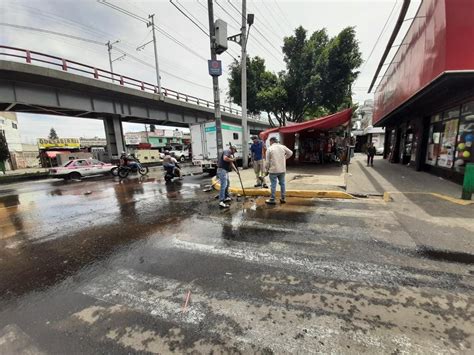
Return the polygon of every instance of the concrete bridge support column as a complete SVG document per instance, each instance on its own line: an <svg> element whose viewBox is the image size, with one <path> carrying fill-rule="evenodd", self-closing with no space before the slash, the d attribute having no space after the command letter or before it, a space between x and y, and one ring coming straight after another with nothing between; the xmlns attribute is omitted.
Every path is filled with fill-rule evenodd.
<svg viewBox="0 0 474 355"><path fill-rule="evenodd" d="M124 141L122 123L119 117L112 117L108 118L103 118L104 125L106 138L107 142L107 149L108 155L110 160L115 159L119 157L122 151L125 151L125 145Z"/></svg>

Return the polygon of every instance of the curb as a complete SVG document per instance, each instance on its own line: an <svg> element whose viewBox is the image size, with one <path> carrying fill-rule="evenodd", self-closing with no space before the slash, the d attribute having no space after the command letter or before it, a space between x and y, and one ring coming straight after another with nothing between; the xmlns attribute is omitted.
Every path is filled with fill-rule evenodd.
<svg viewBox="0 0 474 355"><path fill-rule="evenodd" d="M409 194L430 195L439 198L458 205L465 206L471 205L474 204L474 201L470 200L465 200L442 194L438 193L428 192L392 192L386 191L383 195L383 199L385 202L389 202L393 201L392 195L397 194Z"/></svg>
<svg viewBox="0 0 474 355"><path fill-rule="evenodd" d="M17 182L28 181L44 179L48 179L49 177L49 173L47 172L45 173L33 173L17 175L10 175L0 176L0 185L3 184L13 183Z"/></svg>
<svg viewBox="0 0 474 355"><path fill-rule="evenodd" d="M313 190L286 190L286 197L314 198L321 198L344 199L355 199L354 196L348 193L339 191ZM270 196L270 191L267 189L263 189L249 188L245 190L245 196ZM211 181L212 186L217 190L220 190L220 184L215 176ZM241 188L230 188L229 191L234 194L239 194L243 195L243 192ZM278 190L277 195L278 197L280 193Z"/></svg>

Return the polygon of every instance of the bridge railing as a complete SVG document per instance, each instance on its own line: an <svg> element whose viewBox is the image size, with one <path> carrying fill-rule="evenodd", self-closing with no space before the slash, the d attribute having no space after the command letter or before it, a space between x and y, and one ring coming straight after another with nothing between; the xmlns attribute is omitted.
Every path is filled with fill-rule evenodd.
<svg viewBox="0 0 474 355"><path fill-rule="evenodd" d="M63 58L51 55L25 49L8 46L0 45L0 56L4 56L19 59L29 64L39 64L50 68L57 69L104 81L108 81L118 85L156 94L160 94L157 86L153 84L116 73L85 64ZM214 108L214 102L162 87L161 92L162 96L197 105L203 107ZM236 115L241 116L241 111L227 106L221 105L221 111ZM257 115L248 114L248 118L252 120L263 122L267 120Z"/></svg>

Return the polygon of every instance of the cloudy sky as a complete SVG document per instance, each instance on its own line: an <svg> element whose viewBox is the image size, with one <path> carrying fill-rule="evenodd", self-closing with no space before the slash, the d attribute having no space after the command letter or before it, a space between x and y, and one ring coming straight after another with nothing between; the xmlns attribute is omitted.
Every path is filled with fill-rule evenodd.
<svg viewBox="0 0 474 355"><path fill-rule="evenodd" d="M151 43L139 52L136 48L152 39L150 29L143 23L136 19L116 11L96 0L1 0L0 5L0 43L59 56L105 69L109 68L106 42L120 40L116 45L118 50L124 51L130 55L113 63L115 72L152 83L155 82L153 47ZM284 69L281 47L284 36L290 35L295 27L301 25L310 32L325 27L331 35L335 35L346 26L355 26L364 61L360 69L361 73L353 88L354 101L361 102L372 97L367 91L377 65L393 28L403 2L402 0L305 0L247 0L248 12L255 14L255 23L251 31L248 47L249 56L263 56L269 69L275 72ZM201 30L181 13L174 5L186 13L207 32L207 0L145 0L106 0L111 4L116 5L144 18L153 13L162 33L157 33L159 62L163 86L171 89L207 99L212 99L211 79L207 72L207 59L209 55L209 39ZM89 136L104 136L102 122L94 120L22 114L19 119L23 140L27 142L47 135L51 126L55 127L59 135L64 137ZM237 10L241 8L241 0L214 0L215 18L221 18L227 22L229 35L238 32L240 16ZM240 47L230 42L230 50L220 58L226 68L233 60L232 56L238 59ZM85 39L85 41L24 29L14 28L8 25L17 25L52 31ZM220 81L223 102L227 100L227 74L225 69ZM412 17L421 0L414 0L411 5L407 18ZM124 124L124 131L144 129L141 125ZM113 59L120 57L121 52L113 50ZM179 45L169 38L168 34L184 45ZM100 41L105 45L90 43L86 40ZM401 33L410 25L408 20ZM136 56L141 62L131 58Z"/></svg>

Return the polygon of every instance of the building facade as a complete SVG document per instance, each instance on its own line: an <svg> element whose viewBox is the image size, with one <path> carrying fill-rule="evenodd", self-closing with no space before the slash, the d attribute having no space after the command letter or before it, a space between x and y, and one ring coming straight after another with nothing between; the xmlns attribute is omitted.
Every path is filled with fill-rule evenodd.
<svg viewBox="0 0 474 355"><path fill-rule="evenodd" d="M398 46L398 50L382 78L375 93L374 125L386 127L385 156L393 162L414 166L418 170L425 170L457 182L462 182L466 164L474 162L474 46L472 42L474 35L474 0L423 0L407 33Z"/></svg>

